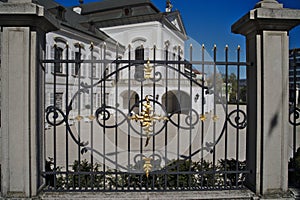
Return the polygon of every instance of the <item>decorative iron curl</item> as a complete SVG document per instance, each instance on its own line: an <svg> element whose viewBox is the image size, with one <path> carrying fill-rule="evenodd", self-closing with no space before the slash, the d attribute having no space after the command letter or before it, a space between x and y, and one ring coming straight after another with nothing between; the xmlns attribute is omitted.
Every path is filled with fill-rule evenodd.
<svg viewBox="0 0 300 200"><path fill-rule="evenodd" d="M73 140L76 144L80 146L84 146L88 145L88 142L79 142L80 140L80 138L77 139L74 135L72 131L68 122L68 117L62 111L62 110L54 106L48 106L46 109L46 119L47 123L48 123L53 126L58 126L64 123L65 123L67 130ZM56 124L56 119L58 119L60 113L63 119L59 121ZM53 114L54 124L50 119L50 115Z"/></svg>
<svg viewBox="0 0 300 200"><path fill-rule="evenodd" d="M48 123L52 126L58 126L62 124L66 121L66 117L62 111L58 108L54 106L48 106L46 109L46 117L47 123ZM51 121L50 119L50 115L53 114L53 117L54 121ZM59 116L59 114L61 115L63 119L62 120L58 120Z"/></svg>
<svg viewBox="0 0 300 200"><path fill-rule="evenodd" d="M126 114L119 109L115 107L104 105L101 106L95 111L95 115L97 123L102 127L107 128L115 128L121 125L126 121L128 121L128 118ZM116 113L118 112L125 118L119 122L115 122L115 124L113 125L108 125L104 123L100 122L102 121L106 121L110 119L111 115L111 114L108 110L108 109L112 109L116 111ZM102 116L102 118L99 117Z"/></svg>
<svg viewBox="0 0 300 200"><path fill-rule="evenodd" d="M134 167L131 172L132 173L140 173L144 171L143 168L143 166L145 162L143 159L145 158L149 158L151 159L152 169L151 171L157 171L161 169L162 157L158 154L152 154L148 157L143 154L136 154L133 159L134 161Z"/></svg>
<svg viewBox="0 0 300 200"><path fill-rule="evenodd" d="M247 124L247 117L245 112L241 110L235 110L231 112L230 112L228 116L228 120L231 125L235 128L239 129L243 129L246 128ZM233 116L236 115L235 119L234 117L234 123L231 118Z"/></svg>
<svg viewBox="0 0 300 200"><path fill-rule="evenodd" d="M290 124L292 124L294 126L299 126L300 124L300 119L299 121L300 115L300 109L298 107L292 106L294 107L290 107L289 112L289 120Z"/></svg>
<svg viewBox="0 0 300 200"><path fill-rule="evenodd" d="M197 125L200 119L199 113L194 109L180 109L178 110L177 110L171 113L169 117L169 121L175 126L182 129L189 130L190 128L194 129L196 125ZM178 124L172 120L172 116L178 113L178 112L182 112L183 111L187 111L192 112L186 116L185 120L184 120L187 126L182 126ZM192 114L195 113L195 120Z"/></svg>
<svg viewBox="0 0 300 200"><path fill-rule="evenodd" d="M150 80L154 82L158 82L162 79L162 75L161 72L158 71L154 73L154 78L150 78Z"/></svg>

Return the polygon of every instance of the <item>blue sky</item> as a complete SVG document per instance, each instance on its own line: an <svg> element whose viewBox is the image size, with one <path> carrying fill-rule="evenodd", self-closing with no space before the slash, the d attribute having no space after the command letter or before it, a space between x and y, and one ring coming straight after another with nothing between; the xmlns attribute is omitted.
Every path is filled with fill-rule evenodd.
<svg viewBox="0 0 300 200"><path fill-rule="evenodd" d="M245 61L245 39L243 36L231 33L231 25L253 8L259 0L181 0L171 0L174 9L176 9L180 11L188 36L198 43L198 48L204 43L208 54L212 55L212 49L215 43L219 51L220 58L222 59L225 45L229 45L229 57L233 59L236 58L236 49L239 44L241 47L241 59ZM300 48L300 26L290 31L290 48ZM277 1L283 4L285 8L291 8L300 9L300 0L279 0ZM57 2L67 6L79 5L78 0L56 0ZM165 4L166 0L151 0L161 11L165 11ZM95 2L100 0L84 0L84 3Z"/></svg>
<svg viewBox="0 0 300 200"><path fill-rule="evenodd" d="M172 0L173 8L180 11L188 34L192 38L201 44L206 44L204 45L211 48L215 44L223 49L227 43L230 48L236 49L237 45L241 45L242 49L245 45L245 40L243 36L237 35L231 33L231 25L255 6L258 0L182 0ZM292 31L290 35L291 44L290 45L291 48L300 47L300 27ZM300 9L300 0L279 0L280 3L283 3L285 8L296 8ZM78 0L56 0L57 2L67 6L79 5ZM151 0L162 12L165 8L165 4L166 0ZM100 1L98 0L84 0L84 3Z"/></svg>

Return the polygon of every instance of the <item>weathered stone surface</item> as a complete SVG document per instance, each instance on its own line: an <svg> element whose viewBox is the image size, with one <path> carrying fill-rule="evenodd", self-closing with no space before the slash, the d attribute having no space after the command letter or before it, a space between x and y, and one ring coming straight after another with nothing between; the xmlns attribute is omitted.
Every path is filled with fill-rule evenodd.
<svg viewBox="0 0 300 200"><path fill-rule="evenodd" d="M112 200L117 199L132 199L141 200L145 199L150 200L165 200L169 199L176 200L191 199L195 200L208 199L212 200L213 199L251 199L256 196L249 190L243 190L237 191L239 190L230 191L212 191L190 192L153 192L149 193L145 192L131 192L125 193L127 192L95 193L71 193L65 194L59 193L61 194L46 193L39 197L43 200L54 200L59 199L72 200L91 199L89 200L108 199Z"/></svg>
<svg viewBox="0 0 300 200"><path fill-rule="evenodd" d="M255 8L235 23L232 27L232 32L245 35L247 39L247 62L253 64L248 69L247 73L248 97L248 118L247 141L247 159L250 171L252 171L247 178L247 185L257 193L269 198L287 198L288 189L287 184L288 174L288 154L287 150L288 134L288 75L289 61L288 57L289 45L288 31L300 23L300 10L284 9L277 1L271 0L266 0L258 3Z"/></svg>

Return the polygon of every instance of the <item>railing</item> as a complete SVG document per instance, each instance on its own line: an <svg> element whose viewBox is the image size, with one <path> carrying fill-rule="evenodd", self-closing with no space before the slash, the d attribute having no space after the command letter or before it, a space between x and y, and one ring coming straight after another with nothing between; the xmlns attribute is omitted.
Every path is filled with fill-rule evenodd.
<svg viewBox="0 0 300 200"><path fill-rule="evenodd" d="M300 110L299 105L299 82L297 79L297 70L300 66L300 63L298 58L300 54L299 53L299 49L293 49L295 50L290 50L290 89L289 87L290 93L290 112L289 121L291 126L290 131L290 136L291 140L290 145L289 151L290 150L289 155L291 156L289 162L289 186L292 187L300 187L300 139L299 128L298 128L300 124L299 119Z"/></svg>
<svg viewBox="0 0 300 200"><path fill-rule="evenodd" d="M164 191L244 189L244 181L247 173L245 129L247 125L246 106L246 85L241 85L241 68L245 68L248 64L240 61L240 48L237 49L237 62L228 62L228 47L225 48L224 61L219 62L216 58L217 50L215 46L212 60L207 57L203 45L199 60L193 60L193 50L191 46L189 61L182 59L179 51L176 60L168 60L168 49L164 51L165 60L156 60L156 46L149 55L153 59L145 60L133 60L130 46L127 50L128 54L127 59L105 60L105 48L101 58L94 58L93 53L94 46L90 45L91 60L74 59L70 58L69 48L67 44L63 51L65 59L50 59L42 61L46 73L58 67L66 73L62 77L58 70L46 74L46 126L45 137L45 170L41 173L46 183L45 191ZM85 78L81 76L84 67L88 70L92 78ZM70 70L76 66L78 71L78 77L71 77ZM100 77L93 78L94 70L100 71ZM78 45L78 54L81 54L82 45ZM119 49L116 45L116 56Z"/></svg>

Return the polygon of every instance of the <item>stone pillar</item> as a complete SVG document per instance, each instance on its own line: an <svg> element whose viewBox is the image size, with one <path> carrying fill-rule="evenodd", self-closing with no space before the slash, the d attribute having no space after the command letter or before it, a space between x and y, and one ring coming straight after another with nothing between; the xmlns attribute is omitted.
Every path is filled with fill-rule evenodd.
<svg viewBox="0 0 300 200"><path fill-rule="evenodd" d="M247 62L252 64L247 69L248 103L247 151L246 156L250 172L247 178L247 186L258 194L266 195L275 194L282 194L288 191L288 163L287 150L288 124L288 112L289 108L288 101L288 96L289 86L288 81L289 59L288 55L289 45L288 31L300 23L300 10L284 9L283 5L274 0L264 0L256 4L255 8L245 15L232 26L232 32L246 36L247 50Z"/></svg>
<svg viewBox="0 0 300 200"><path fill-rule="evenodd" d="M43 51L45 43L45 32L56 29L51 19L47 14L43 7L31 2L31 0L8 0L8 3L2 3L0 7L1 45L1 145L1 192L4 197L31 197L37 195L37 190L41 183L39 174L40 168L41 155L40 141L43 134L43 118L44 114L43 109L43 75L42 68L39 62L43 55Z"/></svg>

